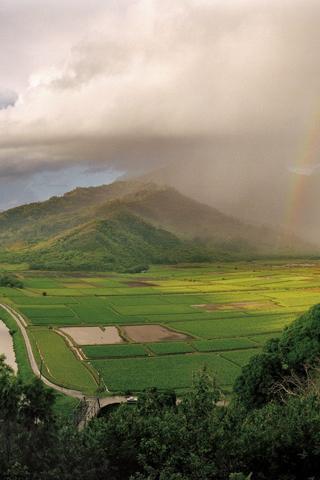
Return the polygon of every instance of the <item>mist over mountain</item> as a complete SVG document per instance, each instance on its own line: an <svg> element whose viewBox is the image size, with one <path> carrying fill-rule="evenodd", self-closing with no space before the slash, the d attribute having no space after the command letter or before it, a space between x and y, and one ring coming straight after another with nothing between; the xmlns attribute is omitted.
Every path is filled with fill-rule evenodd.
<svg viewBox="0 0 320 480"><path fill-rule="evenodd" d="M150 182L134 181L119 181L112 184L88 188L78 188L60 197L53 197L47 201L28 204L0 213L0 239L2 247L1 257L14 261L26 261L34 268L116 270L154 263L194 262L234 258L249 258L264 255L284 255L316 253L316 248L293 235L281 230L276 230L266 226L249 224L227 215L212 207L194 200L180 193L174 188Z"/></svg>
<svg viewBox="0 0 320 480"><path fill-rule="evenodd" d="M318 219L318 206L320 199L320 176L316 171L309 174L298 174L290 164L290 155L287 159L286 168L278 160L257 163L254 155L240 156L236 157L226 150L220 151L218 155L210 159L186 160L179 162L172 162L161 168L150 171L140 178L144 181L149 181L172 186L184 194L219 209L224 213L238 218L246 222L270 225L277 229L281 229L291 231L315 244L320 245L320 223ZM295 210L294 223L290 217L291 209Z"/></svg>

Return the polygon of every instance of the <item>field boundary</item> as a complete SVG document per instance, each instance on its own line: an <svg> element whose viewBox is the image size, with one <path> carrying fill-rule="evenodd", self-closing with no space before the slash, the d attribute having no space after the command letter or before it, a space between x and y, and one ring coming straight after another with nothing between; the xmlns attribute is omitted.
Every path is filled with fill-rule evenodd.
<svg viewBox="0 0 320 480"><path fill-rule="evenodd" d="M13 308L0 302L0 306L14 319L20 330L24 339L25 344L30 365L33 372L35 376L39 378L49 387L59 392L71 397L81 399L83 398L83 393L77 390L67 389L69 388L62 387L54 383L49 380L41 373L33 353L31 342L28 336L28 334L24 325L24 320L20 313L16 312Z"/></svg>

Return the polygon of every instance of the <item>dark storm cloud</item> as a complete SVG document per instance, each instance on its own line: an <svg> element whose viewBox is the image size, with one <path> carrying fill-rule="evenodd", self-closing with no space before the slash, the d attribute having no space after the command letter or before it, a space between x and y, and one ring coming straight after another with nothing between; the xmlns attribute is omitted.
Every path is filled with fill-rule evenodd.
<svg viewBox="0 0 320 480"><path fill-rule="evenodd" d="M26 175L78 165L126 170L132 173L154 168L171 162L180 164L186 159L195 165L200 160L211 164L209 171L214 185L214 164L224 158L227 164L234 164L234 170L244 171L249 158L253 166L247 187L251 189L260 171L267 172L268 178L282 178L289 168L299 168L299 153L320 109L318 46L320 42L320 5L318 1L292 0L176 0L95 1L91 4L85 1L51 2L5 0L0 7L0 27L4 26L3 37L9 52L14 48L17 57L23 59L20 66L10 54L5 55L5 64L14 85L28 74L29 84L21 87L18 101L13 108L0 111L0 176ZM22 35L12 36L13 17ZM31 6L34 13L23 17Z"/></svg>

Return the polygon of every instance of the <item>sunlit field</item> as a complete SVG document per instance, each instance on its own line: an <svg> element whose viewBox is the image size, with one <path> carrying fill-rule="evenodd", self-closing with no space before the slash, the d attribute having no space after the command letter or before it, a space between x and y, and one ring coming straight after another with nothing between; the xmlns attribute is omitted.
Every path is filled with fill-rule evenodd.
<svg viewBox="0 0 320 480"><path fill-rule="evenodd" d="M258 353L265 342L277 336L297 315L320 300L320 263L307 263L300 261L261 262L217 264L194 266L153 267L147 272L133 275L117 274L95 274L15 271L24 284L24 289L0 288L1 302L9 304L24 316L37 361L42 365L43 374L59 385L78 389L88 394L102 393L101 381L110 393L123 392L138 392L146 388L155 386L161 389L171 388L183 394L191 386L193 374L205 365L212 371L222 389L229 391L242 366L254 355ZM108 340L78 344L74 338L59 329L67 327L100 327L92 330ZM116 340L108 339L106 327L117 327ZM87 329L85 333L89 339L91 330ZM142 326L136 330L131 326Z"/></svg>

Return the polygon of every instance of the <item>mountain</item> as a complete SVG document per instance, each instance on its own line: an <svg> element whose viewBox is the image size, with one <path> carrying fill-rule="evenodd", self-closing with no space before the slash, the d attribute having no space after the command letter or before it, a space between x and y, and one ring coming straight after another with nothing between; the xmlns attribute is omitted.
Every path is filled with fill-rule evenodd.
<svg viewBox="0 0 320 480"><path fill-rule="evenodd" d="M184 196L173 188L149 182L133 181L120 181L112 184L89 188L78 188L60 197L54 197L46 201L21 206L7 211L0 214L0 240L2 248L1 258L13 261L27 261L34 268L114 270L142 268L149 263L165 263L201 261L230 258L236 256L249 256L279 254L310 253L313 247L295 237L266 227L246 224L213 208Z"/></svg>
<svg viewBox="0 0 320 480"><path fill-rule="evenodd" d="M211 206L226 214L248 223L261 223L272 226L277 229L282 226L291 230L296 234L316 245L320 246L320 224L317 220L320 197L319 181L320 170L316 170L312 173L300 174L293 168L294 158L287 152L270 151L270 145L258 158L256 154L236 155L224 150L219 152L208 159L188 159L181 161L175 160L160 168L149 172L139 179L144 182L153 182L174 187L187 196Z"/></svg>

